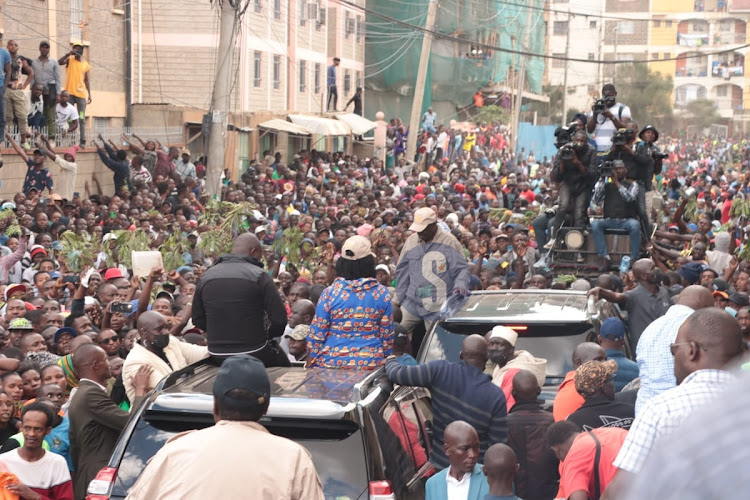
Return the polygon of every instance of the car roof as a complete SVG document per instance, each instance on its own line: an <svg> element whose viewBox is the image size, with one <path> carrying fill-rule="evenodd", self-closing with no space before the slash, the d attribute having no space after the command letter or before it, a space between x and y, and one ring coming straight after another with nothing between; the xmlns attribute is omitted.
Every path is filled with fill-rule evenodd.
<svg viewBox="0 0 750 500"><path fill-rule="evenodd" d="M472 292L462 307L450 318L444 321L449 323L480 322L490 321L531 323L536 322L542 323L549 322L581 322L588 321L587 307L588 299L586 292L567 290L548 290L527 289L523 290L500 290Z"/></svg>
<svg viewBox="0 0 750 500"><path fill-rule="evenodd" d="M274 367L267 369L271 386L271 398L267 415L273 417L341 419L352 408L354 404L365 396L366 388L383 370L374 371L318 369L306 369L302 367ZM148 412L211 413L213 406L213 398L212 391L214 379L219 367L205 362L165 386L151 401Z"/></svg>

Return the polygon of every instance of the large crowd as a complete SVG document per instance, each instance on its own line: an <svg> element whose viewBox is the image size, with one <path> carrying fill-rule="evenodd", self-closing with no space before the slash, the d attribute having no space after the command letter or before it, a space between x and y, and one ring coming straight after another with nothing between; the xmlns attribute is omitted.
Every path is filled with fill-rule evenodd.
<svg viewBox="0 0 750 500"><path fill-rule="evenodd" d="M29 167L22 191L0 205L0 326L0 461L17 479L5 488L23 498L84 498L87 485L106 463L132 408L166 375L208 356L219 360L251 354L267 366L370 370L383 366L392 382L431 387L435 412L431 461L437 472L427 483L427 498L597 498L639 487L650 453L689 416L700 411L736 377L729 368L744 357L750 337L748 241L750 142L744 138L665 136L652 126L638 127L626 105L617 103L615 86L606 85L598 108L557 131L558 155L539 158L531 151L512 151L506 125L479 123L468 132L451 129L430 109L419 131L409 131L398 118L389 122L385 162L339 152L301 151L292 158L267 151L236 179L224 177L220 201L204 195L206 165L189 152L151 138L123 137L126 147L94 137L102 163L113 172L115 192L104 192L95 174L82 194L75 192L77 146L57 151L45 134L6 138ZM549 414L536 401L544 379L544 359L515 348L518 332L501 326L464 340L461 362L439 361L419 365L414 358L424 334L443 313L446 300L475 291L525 288L585 290L610 311L595 342L580 344L571 355L575 369L565 377ZM593 238L597 260L590 264L580 255L579 277L555 272L554 252L563 248L566 226ZM616 257L605 236L614 228L629 234L629 249ZM136 273L133 252L150 252L159 264ZM417 156L404 157L408 140L417 140ZM48 159L62 166L56 179L46 166ZM35 474L41 459L47 475Z"/></svg>

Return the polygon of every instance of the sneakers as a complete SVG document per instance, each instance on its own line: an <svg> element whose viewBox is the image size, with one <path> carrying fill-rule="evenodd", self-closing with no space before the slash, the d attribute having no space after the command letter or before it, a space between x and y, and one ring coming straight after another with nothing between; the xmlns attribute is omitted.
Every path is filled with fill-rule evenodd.
<svg viewBox="0 0 750 500"><path fill-rule="evenodd" d="M610 271L611 267L611 260L609 256L608 255L606 256L600 257L600 263L597 269L601 272L606 272Z"/></svg>
<svg viewBox="0 0 750 500"><path fill-rule="evenodd" d="M556 240L554 239L550 239L543 247L543 248L548 250L553 248L554 245Z"/></svg>

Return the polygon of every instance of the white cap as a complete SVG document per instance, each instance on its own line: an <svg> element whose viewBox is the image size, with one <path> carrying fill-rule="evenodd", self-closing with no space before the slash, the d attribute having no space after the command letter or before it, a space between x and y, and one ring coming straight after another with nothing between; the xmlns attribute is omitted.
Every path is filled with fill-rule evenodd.
<svg viewBox="0 0 750 500"><path fill-rule="evenodd" d="M414 214L414 221L409 228L412 231L420 232L424 230L427 226L433 223L437 222L437 217L435 213L430 207L424 207L417 210Z"/></svg>
<svg viewBox="0 0 750 500"><path fill-rule="evenodd" d="M256 227L255 232L256 235L262 232L266 232L267 234L267 230L265 225L258 225L260 226Z"/></svg>
<svg viewBox="0 0 750 500"><path fill-rule="evenodd" d="M500 325L493 327L490 335L490 339L495 338L500 338L505 340L512 345L511 346L515 347L518 336L518 333L514 330L505 326Z"/></svg>
<svg viewBox="0 0 750 500"><path fill-rule="evenodd" d="M376 271L378 270L382 270L388 274L390 277L390 270L388 266L384 264L380 264L375 267Z"/></svg>

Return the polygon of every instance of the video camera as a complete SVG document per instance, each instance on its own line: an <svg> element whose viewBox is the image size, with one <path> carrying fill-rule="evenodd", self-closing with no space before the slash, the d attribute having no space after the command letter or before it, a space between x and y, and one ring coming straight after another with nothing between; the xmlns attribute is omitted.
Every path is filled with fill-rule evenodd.
<svg viewBox="0 0 750 500"><path fill-rule="evenodd" d="M605 161L600 165L599 169L600 177L606 178L608 183L612 175L613 161Z"/></svg>
<svg viewBox="0 0 750 500"><path fill-rule="evenodd" d="M670 156L669 155L668 153L662 153L660 149L657 147L652 145L649 149L650 149L650 153L652 157L652 159L657 160L661 159L662 160L666 159Z"/></svg>
<svg viewBox="0 0 750 500"><path fill-rule="evenodd" d="M612 146L614 147L619 146L623 146L627 144L634 133L634 131L626 129L620 129L612 136Z"/></svg>
<svg viewBox="0 0 750 500"><path fill-rule="evenodd" d="M562 160L572 160L575 156L575 152L573 146L571 142L569 142L559 149L559 158Z"/></svg>
<svg viewBox="0 0 750 500"><path fill-rule="evenodd" d="M601 113L615 105L616 101L616 98L612 96L601 98L596 100L591 110L595 113Z"/></svg>
<svg viewBox="0 0 750 500"><path fill-rule="evenodd" d="M571 142L573 136L577 130L577 122L573 122L566 127L559 127L555 130L554 135L556 139L555 142L555 148L560 149ZM571 159L572 155L571 157L566 159Z"/></svg>

